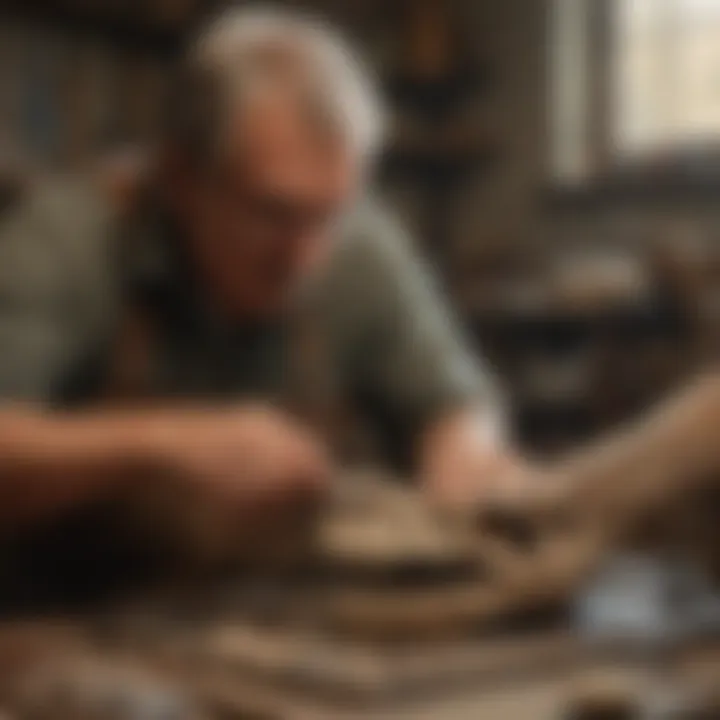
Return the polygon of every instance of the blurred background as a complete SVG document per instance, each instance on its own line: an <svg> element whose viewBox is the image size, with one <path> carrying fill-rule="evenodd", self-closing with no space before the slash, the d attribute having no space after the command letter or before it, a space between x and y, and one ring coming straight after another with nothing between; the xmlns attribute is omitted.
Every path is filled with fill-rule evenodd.
<svg viewBox="0 0 720 720"><path fill-rule="evenodd" d="M637 414L717 358L720 339L720 0L297 0L291 5L319 13L344 29L373 65L386 97L391 121L388 143L378 171L377 186L385 201L398 213L433 266L471 340L495 368L508 391L515 429L524 448L541 456L559 454ZM175 61L195 29L225 3L221 0L0 0L0 214L40 175L105 166L119 171L153 144ZM706 600L707 591L681 558L679 571L633 561L612 570L577 601L575 624L583 630L633 629L666 638L673 629L663 608L666 596ZM483 714L475 708L457 717L556 717L538 710L551 694L568 693L565 686L523 695L512 685L495 687L503 672L502 654L489 644L490 685L498 696ZM507 677L518 681L516 667L540 666L552 656L563 676L582 662L551 645L532 654L520 643L509 657ZM703 637L720 625L717 594L686 611ZM308 679L335 669L336 655L318 659L301 646L289 653ZM223 649L235 643L249 657L256 653L276 673L281 653L264 655L248 636L228 637ZM717 498L707 509L711 539L702 536L703 551L717 549ZM588 713L570 713L567 717L637 717L626 713L595 714L592 694ZM708 715L647 714L641 717L720 717L720 698ZM366 677L367 657L357 666L348 661L350 681ZM717 688L718 649L714 649L710 686ZM450 717L450 711L434 711L406 717ZM703 528L696 516L688 522L700 537ZM528 697L523 711L506 703ZM305 653L316 675L307 674Z"/></svg>
<svg viewBox="0 0 720 720"><path fill-rule="evenodd" d="M720 0L299 0L294 4L318 12L344 27L375 67L391 109L391 135L378 177L379 187L436 267L462 321L510 388L518 434L529 448L542 453L561 451L637 412L714 357L720 304L720 257L717 192L720 188ZM218 0L3 0L0 9L0 203L9 204L22 185L41 173L81 168L109 157L132 158L135 149L152 142L175 57L201 20L224 4Z"/></svg>

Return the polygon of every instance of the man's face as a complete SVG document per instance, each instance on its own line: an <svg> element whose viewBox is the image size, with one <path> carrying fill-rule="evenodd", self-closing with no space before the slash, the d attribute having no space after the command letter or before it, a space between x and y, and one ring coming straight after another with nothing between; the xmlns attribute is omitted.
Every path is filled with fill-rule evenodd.
<svg viewBox="0 0 720 720"><path fill-rule="evenodd" d="M335 222L355 194L359 174L354 157L343 142L307 124L288 100L279 95L253 103L233 125L223 161L201 177L196 177L190 184L188 207L181 209L190 225L190 246L200 277L213 304L231 318L263 318L280 312L300 282L327 255Z"/></svg>

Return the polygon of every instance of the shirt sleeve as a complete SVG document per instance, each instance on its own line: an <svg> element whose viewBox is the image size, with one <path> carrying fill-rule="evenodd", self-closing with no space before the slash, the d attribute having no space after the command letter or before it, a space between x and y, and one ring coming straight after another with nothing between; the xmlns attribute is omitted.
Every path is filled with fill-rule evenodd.
<svg viewBox="0 0 720 720"><path fill-rule="evenodd" d="M472 407L487 411L501 426L502 406L496 380L478 355L473 352L435 283L431 269L414 252L407 236L393 219L377 211L353 228L338 250L326 297L330 315L334 317L330 332L345 353L344 365L349 369L350 381L368 401L372 410L406 437L415 436L428 424L445 413Z"/></svg>
<svg viewBox="0 0 720 720"><path fill-rule="evenodd" d="M87 202L76 203L72 192L42 189L3 215L0 225L0 400L42 402L51 401L58 387L81 359L107 310L99 259L89 239L101 227L96 210Z"/></svg>

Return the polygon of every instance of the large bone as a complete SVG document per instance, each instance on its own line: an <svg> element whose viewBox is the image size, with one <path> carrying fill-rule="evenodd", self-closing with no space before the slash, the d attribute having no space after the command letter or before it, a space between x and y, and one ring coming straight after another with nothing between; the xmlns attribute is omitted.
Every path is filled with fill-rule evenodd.
<svg viewBox="0 0 720 720"><path fill-rule="evenodd" d="M666 508L672 503L706 487L718 484L720 477L720 376L711 375L696 381L688 388L656 408L646 416L560 462L547 473L545 485L537 495L530 494L524 512L538 520L544 516L562 516L580 531L594 527L599 534L608 538L621 536L648 513Z"/></svg>
<svg viewBox="0 0 720 720"><path fill-rule="evenodd" d="M403 592L343 592L329 598L323 609L324 617L338 630L367 637L438 636L482 626L512 614L559 603L575 593L592 570L652 511L673 510L673 502L720 479L720 378L710 377L703 379L638 422L549 469L541 487L516 506L505 509L512 524L526 523L532 542L517 547L497 533L497 523L480 533L478 558L490 571L486 576L466 585L410 594Z"/></svg>

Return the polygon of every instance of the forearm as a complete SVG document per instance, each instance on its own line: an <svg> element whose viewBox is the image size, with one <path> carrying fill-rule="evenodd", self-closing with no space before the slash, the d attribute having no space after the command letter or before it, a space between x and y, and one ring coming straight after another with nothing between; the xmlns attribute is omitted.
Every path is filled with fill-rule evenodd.
<svg viewBox="0 0 720 720"><path fill-rule="evenodd" d="M615 527L652 509L669 507L673 501L692 494L708 484L716 484L720 470L720 375L714 374L698 379L640 419L579 451L550 468L549 482L551 491L550 498L567 509L577 518L590 518L597 523Z"/></svg>
<svg viewBox="0 0 720 720"><path fill-rule="evenodd" d="M114 411L79 413L48 413L8 408L0 411L0 529L41 522L93 501L109 497L139 500L160 491L166 492L170 482L172 495L191 489L190 497L208 492L223 497L231 506L253 508L260 504L316 495L324 486L327 462L321 446L281 413L259 406L244 406L232 408L174 408L139 411Z"/></svg>
<svg viewBox="0 0 720 720"><path fill-rule="evenodd" d="M7 408L0 411L0 527L12 527L41 521L98 498L131 481L149 460L150 439L142 417L127 414L85 413L71 414L47 413L21 408Z"/></svg>

